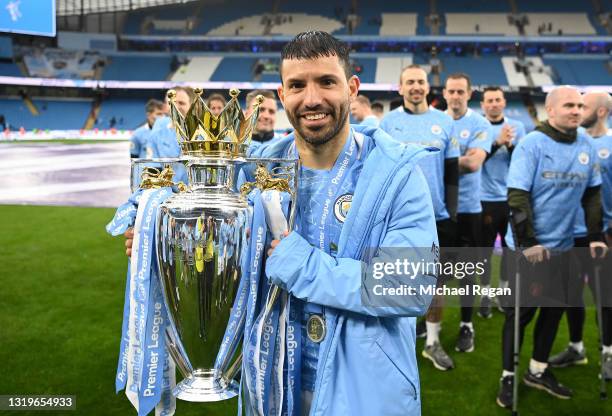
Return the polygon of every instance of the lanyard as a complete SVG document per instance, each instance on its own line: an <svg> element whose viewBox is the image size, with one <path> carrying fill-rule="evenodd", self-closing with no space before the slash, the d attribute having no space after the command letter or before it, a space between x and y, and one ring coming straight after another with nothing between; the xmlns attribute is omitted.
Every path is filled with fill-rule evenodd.
<svg viewBox="0 0 612 416"><path fill-rule="evenodd" d="M328 218L333 215L334 203L340 195L343 183L346 178L346 174L359 156L359 152L357 140L355 134L352 130L343 148L330 173L326 189L323 194L324 199L321 204L317 207L313 213L314 218L318 218L318 233L316 246L328 253L330 252L330 244L332 240L332 227L333 221ZM292 152L297 157L294 143L289 150L290 155ZM299 209L300 217L299 225L303 217L302 208ZM300 201L300 205L304 206L303 201ZM301 168L299 174L301 176Z"/></svg>

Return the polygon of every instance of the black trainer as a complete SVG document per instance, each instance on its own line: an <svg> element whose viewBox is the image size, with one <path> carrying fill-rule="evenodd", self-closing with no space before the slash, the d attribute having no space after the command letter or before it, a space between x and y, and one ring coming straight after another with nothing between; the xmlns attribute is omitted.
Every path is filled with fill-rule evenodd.
<svg viewBox="0 0 612 416"><path fill-rule="evenodd" d="M588 363L585 350L579 352L569 345L565 350L555 355L549 359L549 365L554 368L561 368L570 366L575 365L584 365Z"/></svg>
<svg viewBox="0 0 612 416"><path fill-rule="evenodd" d="M528 370L523 378L524 383L528 386L545 391L555 397L562 399L567 399L571 398L573 394L572 390L559 383L551 371L547 368L544 372L537 375L533 375Z"/></svg>
<svg viewBox="0 0 612 416"><path fill-rule="evenodd" d="M427 334L426 320L418 320L416 326L416 337L419 338L425 338Z"/></svg>
<svg viewBox="0 0 612 416"><path fill-rule="evenodd" d="M460 328L459 334L456 345L456 351L461 352L472 352L474 349L474 332L468 327L463 324Z"/></svg>
<svg viewBox="0 0 612 416"><path fill-rule="evenodd" d="M488 296L482 296L480 302L480 306L478 312L478 314L481 318L488 319L492 318L492 300L493 299Z"/></svg>
<svg viewBox="0 0 612 416"><path fill-rule="evenodd" d="M496 400L496 402L500 407L508 409L512 408L513 402L514 375L509 375L500 379L500 386L498 394Z"/></svg>

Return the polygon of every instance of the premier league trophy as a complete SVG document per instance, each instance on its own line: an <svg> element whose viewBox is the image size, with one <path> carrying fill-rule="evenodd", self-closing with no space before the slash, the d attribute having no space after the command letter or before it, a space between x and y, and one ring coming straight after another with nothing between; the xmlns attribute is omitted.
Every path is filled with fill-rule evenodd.
<svg viewBox="0 0 612 416"><path fill-rule="evenodd" d="M261 190L272 189L294 197L297 161L261 159L254 170L255 182L242 184L242 193L237 186L246 179L240 170L249 163L246 152L263 97L257 97L254 110L249 117L245 117L238 102L238 90L230 90L231 99L221 114L215 118L201 98L202 90L196 89L196 100L186 115L181 115L174 105L174 92L169 92L172 119L176 130L189 180L188 188L168 198L159 208L155 243L164 297L171 327L167 334L167 346L184 379L172 392L177 398L190 401L207 402L228 399L238 394L238 384L233 378L240 366L238 348L243 336L239 328L244 325L244 314L237 313L237 308L245 308L246 299L239 298L245 257L249 247L252 210L245 195L255 186Z"/></svg>

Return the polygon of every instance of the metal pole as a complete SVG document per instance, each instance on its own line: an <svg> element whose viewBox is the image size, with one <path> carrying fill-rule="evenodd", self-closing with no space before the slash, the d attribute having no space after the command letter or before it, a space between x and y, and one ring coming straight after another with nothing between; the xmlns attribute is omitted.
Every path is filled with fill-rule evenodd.
<svg viewBox="0 0 612 416"><path fill-rule="evenodd" d="M519 250L517 250L515 263L516 267L515 280L515 285L514 326L514 342L513 365L513 371L514 373L512 413L513 416L518 416L518 401L519 396L518 391L519 381L518 371L519 373L520 349L520 270L519 268L520 264L520 259L521 255Z"/></svg>
<svg viewBox="0 0 612 416"><path fill-rule="evenodd" d="M603 341L603 314L602 299L603 295L601 291L600 280L600 271L601 265L597 264L594 268L595 290L595 297L599 335L600 347L600 399L605 401L607 397L606 381L604 375L604 364Z"/></svg>

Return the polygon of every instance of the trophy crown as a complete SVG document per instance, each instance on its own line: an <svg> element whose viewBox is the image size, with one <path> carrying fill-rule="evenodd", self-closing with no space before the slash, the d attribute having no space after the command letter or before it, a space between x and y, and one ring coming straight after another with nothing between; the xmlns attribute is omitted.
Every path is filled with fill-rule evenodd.
<svg viewBox="0 0 612 416"><path fill-rule="evenodd" d="M220 114L214 115L202 97L203 90L195 87L194 91L196 98L185 115L180 112L176 106L176 90L168 91L167 96L169 100L171 118L175 127L177 138L183 155L202 157L240 158L244 157L257 120L260 105L265 98L259 94L254 101L249 115L245 116L238 101L240 91L236 88L232 88L229 92L231 98Z"/></svg>

